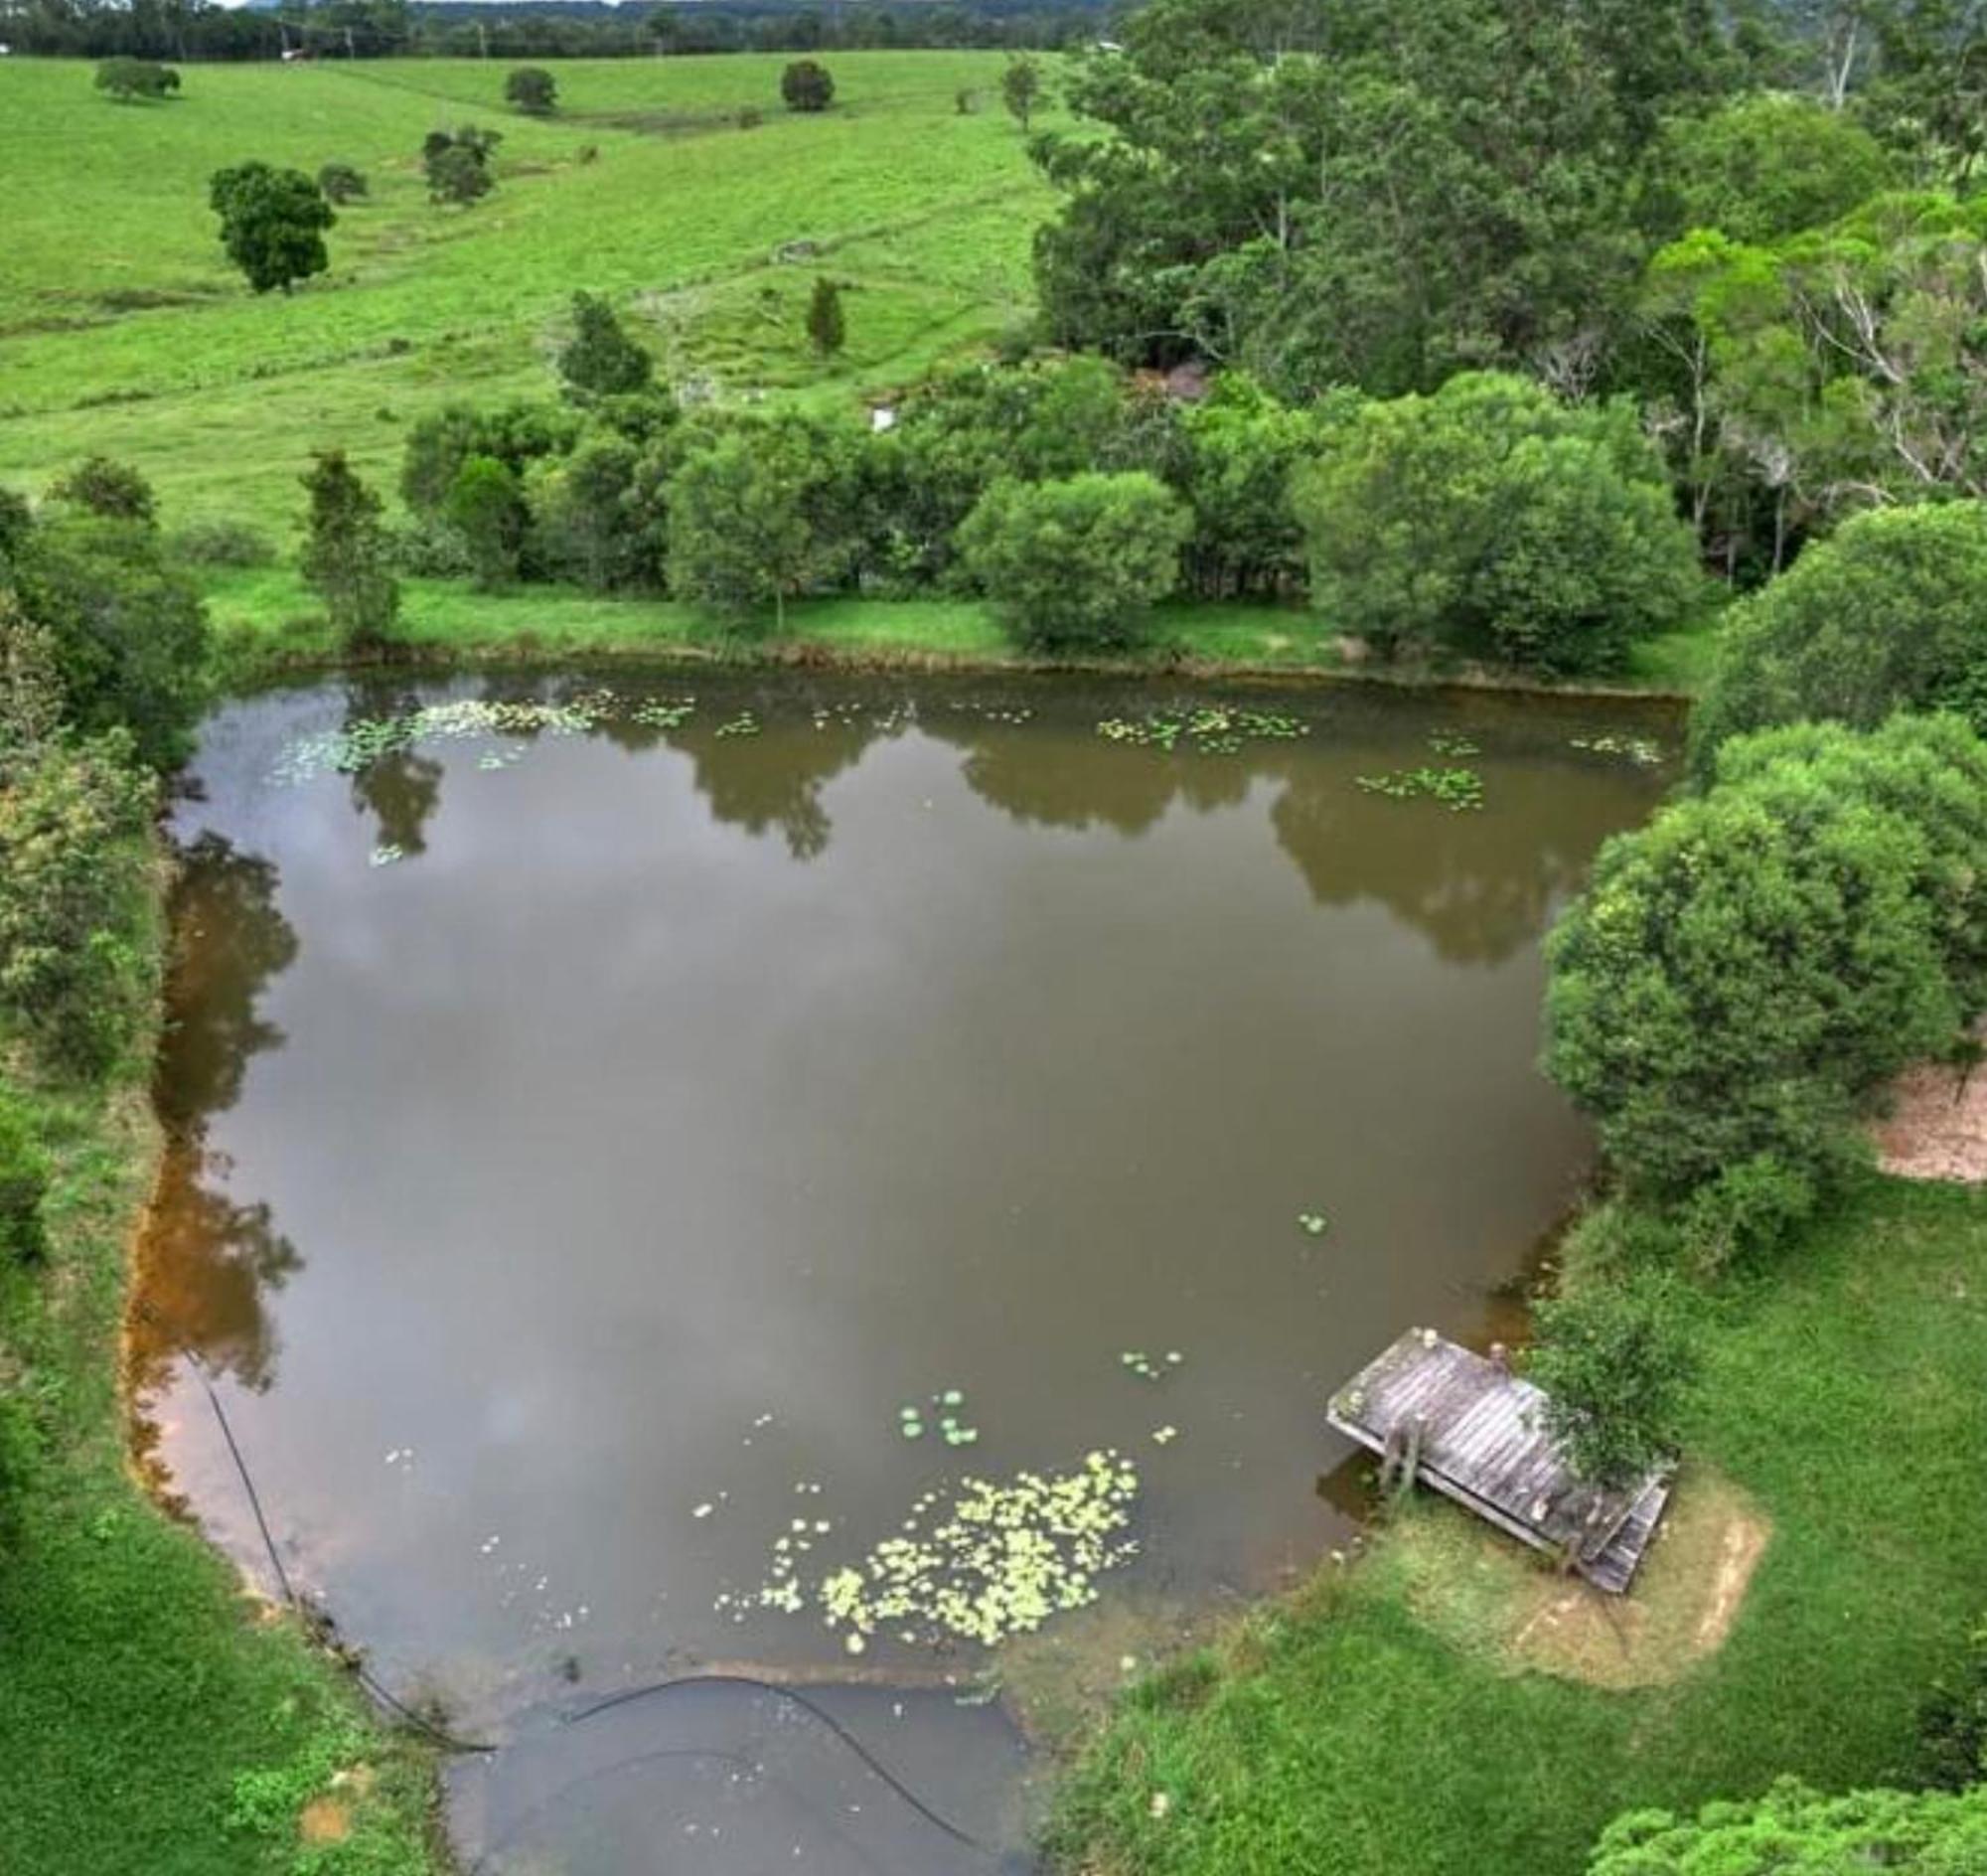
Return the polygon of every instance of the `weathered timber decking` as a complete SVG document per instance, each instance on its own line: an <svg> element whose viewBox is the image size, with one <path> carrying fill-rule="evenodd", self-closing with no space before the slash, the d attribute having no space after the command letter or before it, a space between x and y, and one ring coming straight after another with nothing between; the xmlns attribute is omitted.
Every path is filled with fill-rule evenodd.
<svg viewBox="0 0 1987 1876"><path fill-rule="evenodd" d="M1574 1570L1598 1588L1619 1595L1629 1587L1671 1490L1669 1470L1659 1468L1626 1491L1606 1491L1579 1483L1544 1426L1542 1391L1497 1364L1430 1330L1410 1329L1333 1396L1326 1416L1333 1426L1378 1454L1414 1453L1416 1477L1522 1541L1568 1560Z"/></svg>

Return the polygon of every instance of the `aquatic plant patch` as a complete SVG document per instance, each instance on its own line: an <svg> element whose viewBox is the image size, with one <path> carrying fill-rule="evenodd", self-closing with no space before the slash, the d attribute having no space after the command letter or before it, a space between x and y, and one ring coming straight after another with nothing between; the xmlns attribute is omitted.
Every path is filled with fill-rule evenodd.
<svg viewBox="0 0 1987 1876"><path fill-rule="evenodd" d="M1608 732L1591 736L1577 736L1569 738L1569 746L1578 751L1623 759L1642 767L1657 767L1664 759L1664 750L1660 743L1650 738Z"/></svg>
<svg viewBox="0 0 1987 1876"><path fill-rule="evenodd" d="M1432 799L1454 812L1474 811L1484 805L1484 786L1479 772L1466 768L1423 767L1355 777L1355 784L1362 790L1396 800Z"/></svg>
<svg viewBox="0 0 1987 1876"><path fill-rule="evenodd" d="M1099 721L1096 732L1109 741L1140 747L1157 747L1169 753L1180 747L1197 754L1235 754L1249 743L1290 740L1308 734L1308 725L1295 715L1223 705L1204 705L1152 711L1136 718L1112 717Z"/></svg>

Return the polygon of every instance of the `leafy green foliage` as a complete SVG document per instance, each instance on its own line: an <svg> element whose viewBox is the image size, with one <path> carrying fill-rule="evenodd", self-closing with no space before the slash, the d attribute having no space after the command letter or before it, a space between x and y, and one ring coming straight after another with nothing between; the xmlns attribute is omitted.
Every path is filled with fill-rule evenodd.
<svg viewBox="0 0 1987 1876"><path fill-rule="evenodd" d="M15 575L19 605L46 633L67 721L87 735L118 727L130 733L137 758L158 769L171 768L189 753L193 727L210 696L208 617L196 587L168 558L156 530L142 522L112 519L65 504L50 509L17 553Z"/></svg>
<svg viewBox="0 0 1987 1876"><path fill-rule="evenodd" d="M0 1083L0 1262L23 1264L41 1260L48 1242L42 1209L50 1181L50 1162L40 1143L30 1104Z"/></svg>
<svg viewBox="0 0 1987 1876"><path fill-rule="evenodd" d="M257 294L278 288L287 296L296 282L327 270L330 261L323 234L337 219L318 184L302 171L251 162L217 172L210 183L210 205L222 222L221 237L228 252Z"/></svg>
<svg viewBox="0 0 1987 1876"><path fill-rule="evenodd" d="M399 490L408 507L421 514L438 514L461 466L472 454L493 457L523 476L534 462L571 449L581 426L576 415L553 404L522 401L484 411L453 403L421 419L408 432L402 459Z"/></svg>
<svg viewBox="0 0 1987 1876"><path fill-rule="evenodd" d="M826 275L816 277L812 291L807 316L809 340L817 355L828 360L842 350L845 342L845 326L839 283Z"/></svg>
<svg viewBox="0 0 1987 1876"><path fill-rule="evenodd" d="M348 652L377 652L390 642L399 607L399 586L391 571L387 538L381 521L382 499L353 472L342 450L328 450L316 454L312 469L301 479L310 499L300 569L307 584L321 596L340 645Z"/></svg>
<svg viewBox="0 0 1987 1876"><path fill-rule="evenodd" d="M1987 795L1987 750L1959 726L1899 720L1863 738L1846 731L1792 730L1728 747L1719 787L1666 809L1643 831L1611 840L1601 852L1590 889L1551 936L1546 1069L1591 1115L1630 1194L1683 1209L1696 1256L1709 1263L1781 1234L1860 1148L1852 1123L1864 1097L1909 1061L1943 1047L1975 1005Z"/></svg>
<svg viewBox="0 0 1987 1876"><path fill-rule="evenodd" d="M628 336L607 299L581 291L572 297L573 335L557 355L558 373L570 392L591 396L633 393L645 390L653 380L654 362L649 353Z"/></svg>
<svg viewBox="0 0 1987 1876"><path fill-rule="evenodd" d="M140 100L160 101L178 92L181 87L180 74L173 68L148 60L125 56L103 60L97 67L94 79L95 88L108 94L116 102L134 102Z"/></svg>
<svg viewBox="0 0 1987 1876"><path fill-rule="evenodd" d="M1546 1393L1545 1423L1581 1477L1607 1486L1624 1487L1679 1452L1684 1403L1696 1373L1696 1358L1683 1301L1673 1279L1658 1271L1638 1270L1586 1283L1539 1302L1534 1315L1535 1343L1528 1358L1528 1374Z"/></svg>
<svg viewBox="0 0 1987 1876"><path fill-rule="evenodd" d="M422 143L422 163L430 197L435 202L467 207L489 193L496 186L491 167L495 148L503 141L502 133L468 125L456 129L430 131Z"/></svg>
<svg viewBox="0 0 1987 1876"><path fill-rule="evenodd" d="M744 616L770 601L783 627L787 599L841 577L854 553L855 434L849 430L793 416L732 426L691 446L666 489L672 590L733 616Z"/></svg>
<svg viewBox="0 0 1987 1876"><path fill-rule="evenodd" d="M368 178L358 169L349 163L329 162L320 167L317 176L318 187L328 201L339 206L366 198L370 192Z"/></svg>
<svg viewBox="0 0 1987 1876"><path fill-rule="evenodd" d="M131 905L146 889L142 835L155 799L152 781L131 765L129 739L113 733L92 743L50 746L36 763L0 793L0 1005L34 1036L49 1060L80 1075L101 1075L123 1056L139 1034L154 972L153 961L130 941Z"/></svg>
<svg viewBox="0 0 1987 1876"><path fill-rule="evenodd" d="M157 518L154 493L144 477L128 465L106 457L92 455L49 487L50 500L67 503L103 518L149 524Z"/></svg>
<svg viewBox="0 0 1987 1876"><path fill-rule="evenodd" d="M1688 530L1676 519L1662 472L1626 403L1567 408L1536 385L1500 375L1464 375L1430 395L1369 402L1332 435L1322 455L1296 476L1292 501L1310 549L1313 601L1339 628L1360 633L1389 655L1447 649L1564 675L1604 674L1619 670L1634 639L1675 624L1698 603L1694 546Z"/></svg>
<svg viewBox="0 0 1987 1876"><path fill-rule="evenodd" d="M1656 206L1675 231L1713 228L1739 242L1769 242L1837 221L1892 182L1890 161L1879 142L1852 117L1807 97L1761 91L1735 98L1705 116L1680 116L1668 124L1653 163Z"/></svg>
<svg viewBox="0 0 1987 1876"><path fill-rule="evenodd" d="M1960 1876L1987 1865L1987 1785L1965 1795L1871 1790L1839 1796L1824 1795L1795 1780L1783 1780L1756 1801L1710 1803L1692 1820L1661 1810L1632 1811L1610 1823L1596 1845L1587 1876L1850 1876L1875 1867L1914 1876Z"/></svg>
<svg viewBox="0 0 1987 1876"><path fill-rule="evenodd" d="M1018 122L1024 134L1029 130L1032 115L1042 100L1043 80L1039 62L1024 53L1010 59L1001 74L1001 96L1006 109Z"/></svg>
<svg viewBox="0 0 1987 1876"><path fill-rule="evenodd" d="M443 509L444 518L465 543L472 572L479 585L489 589L507 584L517 576L529 516L515 470L493 457L473 454L464 461L452 482Z"/></svg>
<svg viewBox="0 0 1987 1876"><path fill-rule="evenodd" d="M1935 1680L1919 1711L1920 1762L1916 1769L1927 1783L1955 1791L1987 1783L1987 1621L1974 1626L1955 1664Z"/></svg>
<svg viewBox="0 0 1987 1876"><path fill-rule="evenodd" d="M835 93L834 79L825 67L813 60L804 59L788 64L781 75L780 86L782 98L789 110L807 113L824 111L830 106Z"/></svg>
<svg viewBox="0 0 1987 1876"><path fill-rule="evenodd" d="M964 565L1022 641L1040 646L1103 646L1124 643L1135 635L1151 605L1171 591L1177 582L1179 554L1192 526L1181 502L1157 479L1144 472L1090 472L1029 485L1005 477L993 483L958 532Z"/></svg>
<svg viewBox="0 0 1987 1876"><path fill-rule="evenodd" d="M1734 607L1724 630L1712 680L1691 717L1690 748L1693 773L1706 780L1728 738L1758 727L1810 718L1872 727L1898 709L1954 708L1987 732L1987 505L1977 501L1878 511L1852 518L1832 537L1808 549L1791 569Z"/></svg>
<svg viewBox="0 0 1987 1876"><path fill-rule="evenodd" d="M505 98L527 115L549 115L555 110L557 86L552 74L540 67L516 68L508 75L505 85Z"/></svg>

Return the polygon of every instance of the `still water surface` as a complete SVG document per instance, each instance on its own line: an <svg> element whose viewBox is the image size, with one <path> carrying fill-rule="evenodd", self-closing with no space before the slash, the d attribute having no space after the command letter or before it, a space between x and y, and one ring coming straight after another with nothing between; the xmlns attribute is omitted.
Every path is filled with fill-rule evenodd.
<svg viewBox="0 0 1987 1876"><path fill-rule="evenodd" d="M1606 835L1646 816L1667 771L1579 741L1670 737L1661 713L1496 699L1108 684L624 672L586 734L476 730L394 746L350 774L305 759L339 730L447 702L571 697L594 679L321 685L230 704L211 721L176 831L188 854L161 1105L175 1142L145 1260L139 1442L166 1482L251 1572L262 1568L252 1520L182 1346L214 1372L290 1567L394 1688L444 1696L462 1728L519 1725L574 1684L594 1695L711 1659L817 1671L848 1659L819 1614L753 1607L782 1534L803 1586L896 1532L920 1496L968 1473L998 1479L1116 1447L1138 1464L1137 1555L1102 1591L1189 1606L1274 1587L1348 1534L1322 1403L1335 1383L1410 1323L1474 1339L1585 1174L1586 1135L1536 1069L1542 935ZM1304 733L1126 742L1098 730L1224 696ZM1361 790L1354 778L1434 764L1479 771L1486 805L1470 813ZM965 1751L988 1775L953 1799L994 1830L1012 1743L974 1733ZM973 1668L980 1654L876 1635L864 1670ZM768 1867L704 1837L695 1869ZM618 1851L567 1845L565 1868L616 1870ZM794 1824L802 1868L844 1867ZM946 1389L974 1445L941 1442ZM899 1868L871 1843L846 1868Z"/></svg>

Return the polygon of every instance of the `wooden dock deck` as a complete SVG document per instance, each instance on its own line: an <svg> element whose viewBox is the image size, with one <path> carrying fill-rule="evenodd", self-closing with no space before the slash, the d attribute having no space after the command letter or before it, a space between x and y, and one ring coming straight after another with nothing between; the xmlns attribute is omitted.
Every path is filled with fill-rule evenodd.
<svg viewBox="0 0 1987 1876"><path fill-rule="evenodd" d="M1545 1428L1541 1389L1431 1329L1410 1329L1334 1395L1326 1412L1330 1425L1382 1456L1406 1460L1419 1480L1533 1547L1566 1559L1572 1569L1598 1588L1616 1595L1628 1590L1671 1491L1669 1469L1657 1469L1626 1490L1605 1490L1580 1483Z"/></svg>

